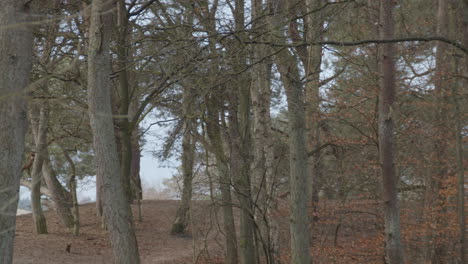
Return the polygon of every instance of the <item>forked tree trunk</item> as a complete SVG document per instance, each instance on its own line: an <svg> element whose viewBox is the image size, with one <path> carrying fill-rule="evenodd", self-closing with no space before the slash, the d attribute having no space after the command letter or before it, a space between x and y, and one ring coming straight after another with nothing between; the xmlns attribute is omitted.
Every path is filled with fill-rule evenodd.
<svg viewBox="0 0 468 264"><path fill-rule="evenodd" d="M32 180L31 195L31 201L32 213L36 234L48 234L46 219L43 213L41 201L41 192L40 190L42 182L42 173L41 171L47 150L47 146L48 112L47 106L43 102L38 113L31 113L31 118L32 128L35 132L33 132L35 145L35 157L32 168L31 175ZM32 111L38 110L36 109Z"/></svg>
<svg viewBox="0 0 468 264"><path fill-rule="evenodd" d="M378 128L379 134L379 149L382 177L383 192L382 196L384 213L385 227L385 243L386 259L388 264L400 264L404 263L404 255L400 231L400 220L399 203L397 193L397 189L398 177L396 173L395 158L395 143L394 112L396 92L396 83L395 76L396 72L395 63L395 53L394 44L381 44L381 58L380 71L381 75L379 107L379 124ZM381 0L381 19L380 23L382 27L381 34L381 39L394 39L394 34L393 1Z"/></svg>
<svg viewBox="0 0 468 264"><path fill-rule="evenodd" d="M10 264L13 260L13 249L16 221L16 214L20 179L27 125L26 116L26 103L23 91L29 82L32 65L32 56L33 36L31 28L23 23L27 21L28 5L30 1L22 0L2 0L0 4L0 53L0 139L0 199L1 203L0 210L0 264ZM22 23L22 26L15 26Z"/></svg>
<svg viewBox="0 0 468 264"><path fill-rule="evenodd" d="M57 178L55 171L52 166L49 155L48 150L46 150L46 154L43 162L42 171L43 178L51 195L51 198L54 203L55 207L57 213L65 227L71 228L73 225L73 216L71 211L72 203L72 198L70 194L63 186Z"/></svg>
<svg viewBox="0 0 468 264"><path fill-rule="evenodd" d="M88 101L95 156L96 172L96 177L101 180L101 193L103 201L103 209L106 223L109 230L113 255L115 263L127 264L131 263L138 264L140 260L131 211L123 186L115 138L110 96L110 76L111 72L109 43L112 29L111 5L106 5L109 1L101 0L93 0L92 5L92 10L89 34L88 63Z"/></svg>
<svg viewBox="0 0 468 264"><path fill-rule="evenodd" d="M37 195L33 185L38 181L34 179L38 174L43 180L38 182L43 183L47 186L48 194L54 204L55 209L64 226L68 228L73 227L73 217L71 211L72 203L70 193L65 189L57 178L57 176L51 164L48 148L47 126L48 120L49 110L41 107L40 116L31 113L31 123L33 135L35 139L36 145L40 144L33 164L32 175L33 179L31 183L31 194ZM38 224L45 225L45 223L38 222Z"/></svg>

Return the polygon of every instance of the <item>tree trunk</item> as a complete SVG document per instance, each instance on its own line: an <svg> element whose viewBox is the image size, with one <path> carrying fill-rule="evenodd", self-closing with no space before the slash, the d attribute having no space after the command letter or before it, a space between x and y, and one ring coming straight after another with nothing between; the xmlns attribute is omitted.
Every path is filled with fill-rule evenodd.
<svg viewBox="0 0 468 264"><path fill-rule="evenodd" d="M310 186L307 170L306 132L303 85L301 81L297 59L292 55L288 49L284 49L276 55L275 61L280 73L282 82L285 87L288 107L289 153L290 181L290 203L291 217L290 222L291 244L291 263L298 263L305 264L312 263L310 252L310 232L308 227L309 221L307 206ZM287 19L281 15L285 2L280 0L274 0L272 3L275 8L272 26L274 31L273 35L277 36L276 42L285 43L284 34L282 30Z"/></svg>
<svg viewBox="0 0 468 264"><path fill-rule="evenodd" d="M467 231L466 230L465 202L466 190L464 180L464 178L463 153L460 153L461 143L461 131L457 131L457 164L458 162L457 171L459 184L459 192L463 192L463 198L461 198L461 194L459 194L458 209L458 213L460 229L461 255L461 263L465 263L468 261L468 257L466 256L468 249L468 241L466 235ZM463 43L465 47L468 47L468 0L463 0L461 3L461 8L458 10L462 10L462 25L464 29L463 34ZM468 55L465 54L464 57L465 70L464 75L467 76L468 74ZM465 90L468 86L468 79L464 79L464 84ZM461 113L457 109L459 108L458 102L456 102L455 105L457 107L456 112L457 114ZM460 118L456 118L457 126L460 125ZM464 190L461 190L461 186L463 186ZM457 96L455 92L453 96ZM456 130L461 129L461 127Z"/></svg>
<svg viewBox="0 0 468 264"><path fill-rule="evenodd" d="M227 262L229 264L238 264L237 241L232 204L231 189L231 181L229 172L228 163L225 156L219 123L219 115L217 99L213 95L205 97L205 100L207 108L207 118L206 120L207 132L216 160L221 193L223 217L224 230L226 238Z"/></svg>
<svg viewBox="0 0 468 264"><path fill-rule="evenodd" d="M307 139L307 145L309 150L315 149L321 144L320 139L320 79L322 55L322 47L319 45L313 45L308 48L308 55L306 65L307 82L305 87L306 109ZM308 42L323 41L323 18L321 12L316 12L321 6L323 0L306 0L306 9L308 14L307 19L307 32L306 39ZM311 189L311 194L312 210L314 214L316 213L322 176L321 151L317 151L308 159L308 169L312 184ZM318 220L314 216L312 220Z"/></svg>
<svg viewBox="0 0 468 264"><path fill-rule="evenodd" d="M0 264L10 264L13 260L13 248L16 223L16 215L19 187L25 140L25 134L27 129L26 112L26 102L24 97L23 90L29 82L32 65L32 56L33 36L31 27L25 26L13 26L26 22L28 10L27 1L19 0L5 0L0 2L0 37L0 92L1 96L0 101L0 197L1 204L0 211Z"/></svg>
<svg viewBox="0 0 468 264"><path fill-rule="evenodd" d="M65 189L57 178L57 176L51 165L48 148L47 129L47 125L49 117L49 110L41 108L40 112L40 117L35 116L35 114L31 114L31 125L33 134L36 144L42 144L39 150L37 148L37 154L33 166L32 175L33 179L31 183L31 195L38 196L39 189L34 190L34 184L38 182L40 183L44 182L47 187L49 197L50 197L54 204L57 213L65 227L69 228L73 226L73 218L71 210L72 203L70 193ZM35 169L42 178L42 181L35 180ZM45 223L38 223L42 226L45 226ZM40 202L35 202L37 206ZM37 164L37 167L33 167Z"/></svg>
<svg viewBox="0 0 468 264"><path fill-rule="evenodd" d="M231 165L230 169L231 177L234 181L234 185L236 190L240 206L240 226L239 247L241 255L240 264L256 264L254 236L255 231L253 213L253 206L251 192L250 165L251 146L250 115L250 97L249 76L245 74L238 74L236 79L232 84L233 86L230 94L229 117L230 121L229 128L231 148L231 154L230 159ZM235 25L235 30L238 32L241 39L247 39L247 35L243 32L245 27L245 13L244 15L245 4L245 0L236 0L234 13ZM241 72L246 69L246 50L235 53L233 72Z"/></svg>
<svg viewBox="0 0 468 264"><path fill-rule="evenodd" d="M134 199L138 200L137 201L137 212L138 216L137 217L138 221L142 221L142 206L141 201L143 197L140 173L140 166L141 152L139 139L140 139L138 128L138 125L133 133L132 140L132 152L131 159L132 157L131 166L131 178L132 182Z"/></svg>
<svg viewBox="0 0 468 264"><path fill-rule="evenodd" d="M266 258L268 263L276 263L279 258L278 223L272 216L272 212L276 209L276 204L275 181L273 173L273 144L271 136L271 124L270 107L271 93L270 89L271 69L271 59L267 58L269 48L265 46L258 45L254 47L253 56L256 61L267 59L268 63L259 63L253 66L252 71L251 95L253 115L253 153L252 180L253 191L252 196L254 200L254 210L256 222L259 227L259 241L257 241L257 251L260 247L260 244L264 244ZM261 39L268 29L267 21L263 9L263 0L252 0L251 5L253 9L253 32L256 32Z"/></svg>
<svg viewBox="0 0 468 264"><path fill-rule="evenodd" d="M72 211L73 219L73 233L75 236L79 235L80 224L79 213L79 206L77 196L77 191L76 172L76 168L73 160L68 153L68 151L62 148L63 153L70 167L70 178L69 176L68 184L71 195L73 207Z"/></svg>
<svg viewBox="0 0 468 264"><path fill-rule="evenodd" d="M459 232L460 244L460 263L466 263L466 254L467 246L466 237L465 204L465 191L464 168L463 148L462 133L463 133L462 126L462 117L460 109L459 97L462 97L459 93L459 82L452 83L452 91L451 100L454 106L454 120L455 124L454 128L455 146L456 163L457 183L457 211ZM460 74L458 70L460 66L458 57L456 57L454 63L454 73L457 77Z"/></svg>
<svg viewBox="0 0 468 264"><path fill-rule="evenodd" d="M71 210L72 204L72 198L69 192L65 189L57 178L57 175L52 167L49 155L48 150L46 150L46 154L43 162L42 171L43 178L51 194L51 198L54 203L56 211L61 220L65 227L70 228L72 227L74 222L73 217Z"/></svg>
<svg viewBox="0 0 468 264"><path fill-rule="evenodd" d="M112 28L112 18L110 13L111 7L105 5L106 1L102 0L93 0L92 5L92 12L89 33L88 64L88 98L89 110L95 155L96 171L96 177L101 180L101 191L105 220L110 233L110 239L115 263L126 264L130 263L139 264L140 260L131 211L122 183L121 173L115 140L110 97L110 60L109 45Z"/></svg>
<svg viewBox="0 0 468 264"><path fill-rule="evenodd" d="M230 95L229 118L230 159L230 167L231 179L233 179L241 210L240 215L240 228L239 247L241 254L241 259L240 263L244 264L251 263L255 263L254 228L254 224L251 192L250 187L250 174L249 157L250 153L249 144L250 140L249 117L249 94L248 87L244 82L240 81L241 84L237 83L236 85L240 85L239 89L233 88ZM244 77L237 77L240 79Z"/></svg>
<svg viewBox="0 0 468 264"><path fill-rule="evenodd" d="M32 128L35 132L33 132L35 144L35 158L33 163L31 175L32 180L31 195L31 203L33 220L35 227L36 234L48 234L47 228L46 219L43 213L41 201L41 192L40 190L42 182L42 173L41 171L47 150L48 145L47 141L48 119L48 115L49 115L46 103L43 102L38 113L31 113L31 118ZM33 111L38 109L34 109Z"/></svg>
<svg viewBox="0 0 468 264"><path fill-rule="evenodd" d="M400 264L404 263L403 247L401 241L399 203L397 193L397 189L398 177L396 173L395 158L395 152L394 111L394 105L396 94L396 82L395 77L396 71L394 58L395 54L394 44L381 44L381 60L380 69L381 75L379 107L379 153L382 173L383 193L382 197L383 201L385 228L385 246L387 263L392 264ZM381 0L381 24L382 28L381 32L381 39L394 39L393 1Z"/></svg>
<svg viewBox="0 0 468 264"><path fill-rule="evenodd" d="M444 227L446 224L446 205L444 205L447 197L442 190L447 188L447 179L448 165L445 161L447 153L445 132L448 125L446 121L447 103L447 73L449 69L448 61L448 48L447 44L441 42L437 42L436 47L436 66L434 78L434 84L435 90L434 99L435 105L434 118L434 165L435 169L429 178L426 185L425 204L426 218L428 229L426 245L426 261L433 263L446 263L448 260L448 249L444 237ZM437 25L436 32L437 36L448 37L448 1L442 0L438 0Z"/></svg>
<svg viewBox="0 0 468 264"><path fill-rule="evenodd" d="M183 106L184 130L182 148L182 158L181 156L182 165L183 185L181 201L180 205L176 213L176 217L172 226L171 233L177 235L186 234L190 219L190 207L192 196L192 188L193 172L195 149L195 143L191 133L191 123L193 122L189 116L191 107L190 107L190 100L192 100L192 96L190 92L191 87L185 87L184 90L182 108Z"/></svg>
<svg viewBox="0 0 468 264"><path fill-rule="evenodd" d="M119 116L116 120L119 128L120 151L121 172L122 176L124 190L127 196L128 201L131 203L134 199L133 190L130 177L131 177L132 145L131 141L132 137L132 129L129 123L130 90L128 79L127 67L128 49L127 36L128 38L128 20L127 11L124 0L117 0L117 6L118 18L116 31L117 33L117 65L119 72L118 79L119 106Z"/></svg>

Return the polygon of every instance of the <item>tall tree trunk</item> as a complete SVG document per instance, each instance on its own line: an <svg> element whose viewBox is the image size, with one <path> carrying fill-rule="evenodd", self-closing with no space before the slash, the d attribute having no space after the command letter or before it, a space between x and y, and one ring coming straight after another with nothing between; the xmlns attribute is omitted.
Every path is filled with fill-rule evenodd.
<svg viewBox="0 0 468 264"><path fill-rule="evenodd" d="M308 55L306 65L307 82L305 87L307 136L307 145L309 150L315 149L321 144L320 139L320 78L322 55L322 47L319 45L313 45L308 47ZM323 26L324 22L322 12L317 12L320 8L322 4L323 0L306 0L306 10L309 15L307 17L307 31L306 40L310 42L323 40ZM322 178L321 151L316 151L308 161L308 169L312 184L311 189L311 199L314 213L316 212Z"/></svg>
<svg viewBox="0 0 468 264"><path fill-rule="evenodd" d="M49 115L46 103L43 102L40 107L39 113L31 113L31 118L32 128L35 132L33 132L35 144L35 157L32 168L31 174L32 178L31 197L31 203L33 220L35 227L36 234L48 234L46 219L43 213L41 201L41 192L40 190L42 182L42 173L41 171L47 150L47 145L48 115Z"/></svg>
<svg viewBox="0 0 468 264"><path fill-rule="evenodd" d="M29 9L27 5L30 1L22 0L5 0L0 2L0 37L0 92L1 96L0 101L0 198L2 203L0 207L0 263L9 264L13 262L13 249L16 221L16 214L20 179L24 148L27 123L26 118L26 102L24 98L23 90L29 82L32 65L32 56L33 36L31 28L25 25L17 26L26 22Z"/></svg>
<svg viewBox="0 0 468 264"><path fill-rule="evenodd" d="M224 151L219 122L219 112L218 108L219 102L213 93L211 96L206 96L205 100L207 108L207 118L206 120L207 132L216 160L221 194L224 230L226 238L227 262L229 264L238 264L237 241L232 204L231 189L231 182L228 164Z"/></svg>
<svg viewBox="0 0 468 264"><path fill-rule="evenodd" d="M290 188L290 205L291 215L290 223L291 245L291 263L301 263L305 264L312 263L310 252L310 232L308 227L309 221L307 206L309 199L310 188L307 167L306 130L303 85L300 76L298 62L295 56L288 49L284 49L275 56L275 61L280 73L282 82L285 88L286 92L288 111L289 150ZM280 13L285 9L286 1L274 0L272 2L274 10L273 23L273 35L278 37L272 41L283 44L285 41L283 29L285 22L289 20Z"/></svg>
<svg viewBox="0 0 468 264"><path fill-rule="evenodd" d="M399 203L397 193L397 189L398 177L396 173L395 156L395 146L396 146L394 129L394 105L396 94L396 81L395 76L396 72L395 63L395 51L394 44L381 44L381 60L380 69L381 75L379 107L379 150L382 175L383 191L382 195L384 212L385 228L385 246L387 263L392 264L402 264L404 261L404 255L400 231L400 222ZM380 4L381 14L381 39L394 39L394 35L393 1L381 0Z"/></svg>
<svg viewBox="0 0 468 264"><path fill-rule="evenodd" d="M468 244L466 227L465 204L465 200L464 198L458 201L459 206L458 210L459 218L460 229L461 253L461 263L465 263L468 259L467 254L468 248ZM465 47L468 47L468 0L461 0L460 7L462 19L463 33L463 43ZM458 166L457 170L459 181L459 189L461 184L462 184L465 189L463 192L466 198L466 192L465 183L460 183L462 179L465 180L464 173L465 170L463 166L463 158L458 148L457 152L459 156L457 157ZM468 55L464 53L464 75L468 77ZM468 87L468 79L464 79L464 88ZM458 140L461 140L461 132L459 132L457 139L458 145ZM461 120L457 118L457 123ZM458 147L457 148L461 147L461 143Z"/></svg>
<svg viewBox="0 0 468 264"><path fill-rule="evenodd" d="M110 239L115 263L127 264L132 263L139 264L140 260L133 222L132 212L123 187L121 173L115 140L110 97L110 60L109 45L112 28L112 18L110 12L111 7L107 5L105 0L93 0L92 5L92 10L89 34L88 63L88 95L89 113L93 135L96 169L96 175L101 181L104 215L110 234Z"/></svg>
<svg viewBox="0 0 468 264"><path fill-rule="evenodd" d="M128 45L127 41L129 28L128 21L127 10L125 4L125 0L117 0L117 25L116 29L117 33L117 64L119 72L118 78L119 105L119 118L116 119L119 128L120 152L121 155L120 160L122 177L124 190L130 203L132 202L134 198L131 180L132 142L131 143L133 129L131 127L129 123L130 90L127 68L128 50Z"/></svg>
<svg viewBox="0 0 468 264"><path fill-rule="evenodd" d="M137 209L138 215L137 217L138 221L142 221L142 206L141 201L143 197L141 181L140 173L140 169L141 151L139 139L140 139L138 128L138 125L134 130L132 138L132 150L131 173L131 178L133 189L134 199L138 200L137 201Z"/></svg>
<svg viewBox="0 0 468 264"><path fill-rule="evenodd" d="M452 83L452 91L451 100L454 106L454 120L455 124L454 129L456 162L457 184L457 211L460 245L460 263L466 263L466 257L467 243L466 239L465 202L465 191L463 147L462 134L463 133L462 126L462 117L460 108L459 97L462 97L459 93L459 82ZM454 63L454 74L458 76L459 74L459 58L455 56Z"/></svg>
<svg viewBox="0 0 468 264"><path fill-rule="evenodd" d="M238 74L235 81L231 84L235 86L229 95L230 101L229 117L230 121L229 127L231 148L231 165L230 172L236 189L241 211L240 214L240 228L239 247L241 255L240 264L256 264L254 236L255 231L253 213L253 206L251 192L250 165L251 146L250 115L250 83L249 76L245 74ZM245 25L245 16L244 12L245 8L245 0L236 0L234 13L235 25L235 29L238 33L241 39L248 39L244 31ZM234 59L234 72L241 72L246 69L246 50L244 49L236 53Z"/></svg>
<svg viewBox="0 0 468 264"><path fill-rule="evenodd" d="M436 66L434 78L434 84L435 90L434 99L435 105L434 118L434 162L435 168L427 182L425 201L426 218L428 229L426 245L426 261L433 263L444 263L448 261L448 249L444 237L444 227L446 223L446 196L442 190L447 189L447 165L445 161L447 153L445 132L448 125L446 121L447 103L446 99L447 95L447 72L449 71L448 58L448 45L441 42L437 42L436 47ZM437 36L448 37L448 1L442 0L438 0L437 19L437 25L436 32Z"/></svg>
<svg viewBox="0 0 468 264"><path fill-rule="evenodd" d="M233 179L241 210L240 215L240 228L239 247L241 254L241 259L240 263L244 264L256 262L255 255L254 236L254 222L252 208L252 200L250 186L250 174L249 159L250 151L249 146L250 138L249 120L249 95L248 86L242 86L246 84L241 81L235 85L240 85L239 89L233 88L230 95L229 118L230 158L230 167L231 179Z"/></svg>
<svg viewBox="0 0 468 264"><path fill-rule="evenodd" d="M190 207L192 196L192 182L194 174L193 172L195 149L195 143L191 134L192 124L193 120L189 117L191 108L190 106L193 94L190 91L191 87L185 87L184 90L182 108L183 106L184 129L182 147L182 155L181 159L182 163L182 167L183 185L181 201L179 208L178 208L171 232L173 234L186 234L190 218Z"/></svg>
<svg viewBox="0 0 468 264"><path fill-rule="evenodd" d="M259 230L259 239L262 241L257 241L257 251L262 243L266 252L267 263L275 263L279 259L278 222L270 216L277 206L275 188L275 181L273 173L273 142L271 136L271 124L270 107L271 93L270 89L271 69L271 59L267 59L269 47L258 45L254 47L253 54L255 61L265 60L266 57L267 63L257 63L252 70L251 96L253 115L253 164L252 169L253 185L253 191L252 196L255 202L254 209L255 217ZM253 9L253 30L263 41L265 33L268 29L268 22L265 18L265 13L263 9L263 0L252 0L251 5Z"/></svg>

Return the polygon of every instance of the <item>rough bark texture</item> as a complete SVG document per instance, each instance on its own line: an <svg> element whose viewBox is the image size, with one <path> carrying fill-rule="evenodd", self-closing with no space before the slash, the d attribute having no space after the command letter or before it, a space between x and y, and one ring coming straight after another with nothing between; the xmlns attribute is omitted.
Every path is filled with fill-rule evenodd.
<svg viewBox="0 0 468 264"><path fill-rule="evenodd" d="M27 124L26 119L26 105L23 90L29 82L32 60L32 53L33 37L31 27L25 25L17 26L27 20L28 7L24 5L29 1L11 0L0 1L0 110L0 202L0 264L10 264L13 260L13 245L15 230L19 187L21 172L21 164L23 157L25 136Z"/></svg>
<svg viewBox="0 0 468 264"><path fill-rule="evenodd" d="M112 19L110 15L110 6L106 6L104 0L93 0L92 5L92 12L89 33L88 64L88 93L89 113L93 135L96 169L96 177L101 180L101 191L105 221L109 230L114 259L115 263L126 264L130 263L139 264L140 260L133 224L133 219L130 206L126 197L122 182L121 173L115 140L110 97L110 75L111 71L110 64L109 43L111 33Z"/></svg>
<svg viewBox="0 0 468 264"><path fill-rule="evenodd" d="M400 231L400 221L399 204L397 194L397 189L398 177L396 173L395 156L396 152L394 120L395 116L394 105L396 94L396 82L395 77L396 71L394 58L395 54L394 44L382 44L380 69L381 77L379 107L379 145L381 169L382 173L383 193L382 197L383 201L385 228L385 246L387 263L392 264L402 264L404 261L404 255ZM394 38L393 1L381 0L381 39L390 39Z"/></svg>
<svg viewBox="0 0 468 264"><path fill-rule="evenodd" d="M35 140L35 157L32 168L31 175L32 180L31 195L31 203L32 213L36 234L48 234L46 219L43 212L41 202L41 192L40 190L42 182L42 174L41 170L43 165L48 146L47 141L48 117L48 110L46 105L43 102L38 113L31 113L30 117L32 125L33 133ZM36 109L32 111L38 110Z"/></svg>
<svg viewBox="0 0 468 264"><path fill-rule="evenodd" d="M285 49L276 54L275 61L281 75L281 79L286 91L288 109L289 151L290 181L290 202L291 218L290 222L291 244L291 262L305 264L312 263L310 252L310 232L308 227L309 221L307 210L307 206L309 194L309 179L307 171L307 161L308 157L306 147L306 131L303 84L302 83L296 58L291 54L289 50ZM284 43L284 41L282 29L286 20L280 13L284 8L285 3L281 0L273 1L273 5L275 14L272 26L276 36L281 36L273 41Z"/></svg>

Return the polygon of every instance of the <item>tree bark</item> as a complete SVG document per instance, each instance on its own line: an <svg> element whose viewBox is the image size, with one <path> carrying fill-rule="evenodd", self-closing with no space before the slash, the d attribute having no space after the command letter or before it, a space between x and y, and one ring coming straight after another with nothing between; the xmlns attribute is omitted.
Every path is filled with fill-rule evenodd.
<svg viewBox="0 0 468 264"><path fill-rule="evenodd" d="M116 120L119 128L120 152L121 171L124 189L128 200L131 204L134 198L131 181L132 141L131 143L133 129L131 127L129 123L130 90L127 68L128 50L128 45L127 41L129 28L128 21L127 11L124 0L117 0L117 25L116 29L117 37L117 65L119 73L118 76L119 108L119 116Z"/></svg>
<svg viewBox="0 0 468 264"><path fill-rule="evenodd" d="M73 216L71 211L72 203L72 198L70 194L63 186L57 178L55 171L52 166L49 155L48 150L46 150L46 154L43 162L42 171L43 178L51 194L51 198L54 203L57 213L65 227L70 228L73 226Z"/></svg>
<svg viewBox="0 0 468 264"><path fill-rule="evenodd" d="M76 168L73 160L68 153L68 151L62 148L62 151L70 167L70 176L68 181L68 185L70 192L71 195L73 208L72 207L73 223L73 233L75 236L79 235L80 226L79 211L79 206L77 196L77 191L76 172Z"/></svg>
<svg viewBox="0 0 468 264"><path fill-rule="evenodd" d="M312 263L310 251L310 232L308 227L309 221L307 204L309 200L309 191L310 187L307 166L306 132L303 84L301 80L297 60L287 49L284 49L275 56L275 61L280 73L282 82L285 88L286 92L288 111L289 148L290 180L290 203L291 217L290 222L291 244L291 262L305 264ZM285 2L280 0L272 2L275 9L275 14L273 18L273 25L274 35L278 36L274 41L284 43L285 41L282 30L287 20L280 12L284 9Z"/></svg>
<svg viewBox="0 0 468 264"><path fill-rule="evenodd" d="M229 171L228 162L225 156L219 123L219 114L217 97L216 99L213 94L210 96L205 96L205 100L207 108L207 112L206 127L211 146L213 146L213 150L216 160L221 194L223 217L223 222L226 241L227 264L238 264L237 243L236 232L232 205L231 186L231 181Z"/></svg>
<svg viewBox="0 0 468 264"><path fill-rule="evenodd" d="M231 177L233 180L240 206L240 226L239 247L241 255L240 263L245 264L256 264L254 236L255 231L253 213L253 204L251 192L250 163L251 147L250 114L250 83L249 76L245 74L238 74L236 79L232 84L233 86L230 93L229 118L230 148L231 152L230 161L231 165L230 169ZM245 25L245 13L244 15L245 4L245 0L236 0L234 14L235 24L235 28L241 39L246 39L247 35L243 33ZM246 68L246 50L240 50L233 59L234 66L233 68L234 72L240 72Z"/></svg>
<svg viewBox="0 0 468 264"><path fill-rule="evenodd" d="M191 107L189 102L193 99L190 91L191 87L185 87L184 90L182 108L183 106L184 129L182 147L182 155L181 159L182 163L182 168L183 184L182 195L180 205L176 213L176 217L172 226L171 233L177 235L186 234L190 218L190 207L192 196L192 188L193 172L195 149L195 143L191 134L192 124L193 120L189 116Z"/></svg>
<svg viewBox="0 0 468 264"><path fill-rule="evenodd" d="M380 85L379 114L379 124L378 128L379 134L379 152L382 176L383 196L382 194L384 212L385 228L385 246L387 263L392 264L400 264L404 263L404 255L400 231L400 220L399 205L397 188L398 178L396 173L395 158L395 135L394 120L395 116L394 105L396 94L396 83L395 76L396 72L395 63L395 51L394 44L382 44L381 51L381 59L380 70L381 74ZM382 0L380 1L381 16L380 23L382 28L380 31L381 39L390 39L394 38L394 20L393 15L394 1Z"/></svg>
<svg viewBox="0 0 468 264"><path fill-rule="evenodd" d="M112 18L110 14L110 6L106 6L104 0L93 0L92 5L92 10L89 34L88 63L88 96L89 110L95 155L96 176L101 182L104 217L110 233L110 239L115 263L126 264L130 263L139 264L140 260L131 211L122 182L122 178L115 139L110 96L110 60L109 45L112 28Z"/></svg>
<svg viewBox="0 0 468 264"><path fill-rule="evenodd" d="M250 153L249 144L250 140L249 115L249 94L248 87L244 82L240 81L238 89L233 88L230 95L229 118L230 158L230 167L231 179L233 179L241 210L240 215L240 228L239 247L241 254L241 259L240 263L245 264L252 264L256 262L255 256L254 233L254 224L251 192L250 187L250 174L249 157ZM244 77L238 77L239 80Z"/></svg>
<svg viewBox="0 0 468 264"><path fill-rule="evenodd" d="M320 136L320 79L322 56L322 46L308 46L308 56L305 65L305 69L307 77L307 82L305 87L306 109L307 139L307 145L309 150L314 149L321 145ZM306 41L323 41L323 16L321 12L313 12L313 10L318 10L321 6L323 0L306 0L306 11L310 14L306 17L307 29ZM317 151L308 159L308 169L312 184L311 189L311 200L313 213L316 213L322 176L321 152ZM313 220L318 219L313 216Z"/></svg>
<svg viewBox="0 0 468 264"><path fill-rule="evenodd" d="M460 263L466 263L466 252L467 248L466 233L466 224L465 217L466 219L465 208L465 191L464 168L463 146L462 135L463 132L462 127L462 117L460 108L459 97L460 97L459 90L459 82L455 82L452 86L452 91L451 100L454 106L454 120L455 124L454 128L455 146L456 165L457 181L457 211L459 232L460 246ZM455 75L459 75L459 58L455 57L454 70Z"/></svg>
<svg viewBox="0 0 468 264"><path fill-rule="evenodd" d="M428 224L428 232L426 240L426 261L433 263L444 263L448 261L448 249L444 237L444 228L446 221L446 209L444 204L447 197L444 195L442 190L447 188L447 177L448 165L445 161L447 153L445 132L448 125L447 122L446 110L447 104L447 72L449 71L448 58L448 45L439 41L436 46L436 65L434 77L434 85L435 89L434 98L435 105L434 118L434 137L433 141L434 147L434 170L427 181L425 199L425 209L426 213L425 217ZM448 1L438 0L437 23L436 32L437 36L448 37Z"/></svg>
<svg viewBox="0 0 468 264"><path fill-rule="evenodd" d="M27 5L30 1L22 0L5 0L0 2L0 37L0 92L1 96L0 101L0 197L1 204L0 209L0 263L9 264L13 262L13 250L16 221L16 214L23 156L27 126L26 115L26 103L23 91L29 82L32 63L33 34L30 26L24 25L18 26L27 21L27 16L29 9Z"/></svg>
<svg viewBox="0 0 468 264"><path fill-rule="evenodd" d="M463 184L463 199L459 194L458 208L459 222L460 227L461 257L461 263L465 263L468 259L467 254L468 248L468 244L466 226L465 203L466 192L465 183L463 160L463 156L459 149L461 147L461 143L457 147L457 153L458 157L457 159L458 165L457 172L459 180L459 188L461 189L461 185ZM468 0L464 0L459 4L461 4L462 16L462 25L464 29L463 34L463 43L465 47L468 47ZM468 76L468 56L466 53L464 56L465 71L464 72L465 76ZM462 142L458 142L459 140L461 141L461 132L458 132L457 136L457 144ZM468 79L464 79L464 84L465 90L468 86ZM457 123L461 120L457 118ZM462 179L464 183L461 183ZM460 193L462 190L459 190Z"/></svg>
<svg viewBox="0 0 468 264"><path fill-rule="evenodd" d="M259 250L261 243L266 250L265 255L267 258L267 263L277 263L279 258L278 223L272 216L277 206L273 168L274 152L271 131L270 101L271 99L270 83L271 77L271 59L267 58L269 47L261 45L256 45L253 50L253 56L256 61L266 60L266 63L259 63L253 66L252 71L251 94L253 117L253 151L252 182L255 220L259 228L259 241L257 241L257 250ZM263 9L263 0L252 0L251 3L253 15L253 31L263 40L268 28L268 22L265 18L265 13Z"/></svg>
<svg viewBox="0 0 468 264"><path fill-rule="evenodd" d="M31 195L31 204L33 220L35 227L36 234L48 234L46 219L43 213L41 201L41 192L40 190L42 182L42 173L41 171L47 150L47 144L48 116L49 115L46 103L43 102L40 107L39 113L31 113L31 118L32 128L35 132L33 132L35 145L35 157L32 168L31 175L32 180ZM38 110L35 109L31 111Z"/></svg>

